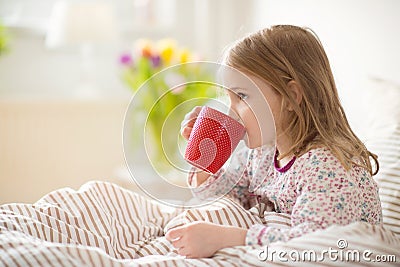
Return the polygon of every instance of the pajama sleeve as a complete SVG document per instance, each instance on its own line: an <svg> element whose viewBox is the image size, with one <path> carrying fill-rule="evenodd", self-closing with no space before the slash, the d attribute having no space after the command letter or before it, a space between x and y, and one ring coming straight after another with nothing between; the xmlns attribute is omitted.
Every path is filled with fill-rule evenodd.
<svg viewBox="0 0 400 267"><path fill-rule="evenodd" d="M285 241L317 230L326 228L334 224L345 225L355 221L360 221L362 217L362 205L373 207L368 211L370 216L376 219L380 216L378 190L373 184L374 182L368 172L360 167L353 167L358 171L347 172L339 163L336 158L328 156L320 159L316 158L309 158L298 174L296 180L296 190L297 197L294 204L291 216L292 227L289 229L280 229L258 225L253 225L248 231L246 238L246 244L251 245L267 245L272 242L279 241ZM369 203L367 203L362 199L367 199Z"/></svg>
<svg viewBox="0 0 400 267"><path fill-rule="evenodd" d="M245 148L242 148L235 154L235 158L233 158L229 165L223 167L216 173L210 176L207 180L197 187L191 187L192 193L196 198L203 200L208 198L219 197L223 195L227 195L238 201L243 207L248 208L249 195L248 188L249 182L247 168L249 149ZM190 187L192 184L192 180L196 174L195 173L197 169L193 168L189 174L188 181Z"/></svg>

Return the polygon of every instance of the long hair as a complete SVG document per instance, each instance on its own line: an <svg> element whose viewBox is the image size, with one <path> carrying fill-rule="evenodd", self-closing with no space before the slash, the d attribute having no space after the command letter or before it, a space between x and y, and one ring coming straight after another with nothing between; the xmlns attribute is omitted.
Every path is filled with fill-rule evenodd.
<svg viewBox="0 0 400 267"><path fill-rule="evenodd" d="M354 164L366 168L373 176L379 171L379 164L376 155L370 152L351 129L340 101L331 68L327 56L319 39L311 29L288 25L277 25L259 31L247 36L233 44L227 51L224 58L224 63L239 70L252 74L262 79L274 89L282 98L282 104L289 102L293 108L294 112L287 112L284 117L283 126L292 146L282 157L289 154L299 156L316 147L327 146L347 170ZM295 81L300 87L302 91L302 100L299 105L286 90L289 81ZM371 157L375 164L375 171L372 170Z"/></svg>

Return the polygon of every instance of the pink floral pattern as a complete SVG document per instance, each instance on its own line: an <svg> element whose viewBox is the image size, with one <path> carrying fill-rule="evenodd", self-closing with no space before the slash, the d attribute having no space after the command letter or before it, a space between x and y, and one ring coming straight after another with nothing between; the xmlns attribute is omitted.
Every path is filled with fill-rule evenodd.
<svg viewBox="0 0 400 267"><path fill-rule="evenodd" d="M274 212L290 214L292 227L288 229L281 229L269 227L262 225L253 225L248 231L246 238L246 245L266 245L271 242L288 240L319 229L324 229L333 224L346 225L356 221L365 221L371 224L380 224L382 220L382 213L377 184L364 168L354 165L347 172L330 150L326 148L320 148L314 149L297 158L291 167L283 171L278 169L274 165L274 150L263 147L250 150L245 148L236 154L234 163L211 176L200 186L192 189L194 196L203 199L227 194L240 202L247 210L261 201L269 205ZM190 173L189 180L190 185L194 173Z"/></svg>

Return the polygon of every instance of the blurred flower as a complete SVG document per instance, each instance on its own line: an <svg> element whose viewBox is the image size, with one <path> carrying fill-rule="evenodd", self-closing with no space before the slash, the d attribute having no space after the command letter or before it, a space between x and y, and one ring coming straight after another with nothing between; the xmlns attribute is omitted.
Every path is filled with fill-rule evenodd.
<svg viewBox="0 0 400 267"><path fill-rule="evenodd" d="M161 57L158 55L153 56L151 57L152 65L155 68L159 67L161 64Z"/></svg>
<svg viewBox="0 0 400 267"><path fill-rule="evenodd" d="M179 150L176 142L177 138L175 132L167 132L171 130L162 128L166 120L173 120L171 114L178 106L181 113L173 123L178 128L184 115L191 110L194 106L184 105L180 105L184 102L195 99L194 105L203 105L211 98L216 96L215 90L210 88L209 84L205 83L193 83L193 81L204 81L209 82L214 75L201 67L205 66L201 64L184 64L199 58L196 54L186 48L181 48L174 39L164 39L154 42L148 39L139 39L135 44L131 54L127 53L123 53L120 57L120 62L123 68L122 77L124 81L134 93L146 82L146 91L140 93L141 98L137 113L139 117L141 111L151 111L144 116L148 118L147 123L153 134L153 143L155 146L155 154L162 158L157 158L157 163L165 163L164 153L163 149L176 150L176 154L179 155ZM161 134L163 131L168 133L163 138L161 144ZM161 71L167 68L169 68L165 71Z"/></svg>
<svg viewBox="0 0 400 267"><path fill-rule="evenodd" d="M160 54L162 60L167 64L169 64L171 61L173 57L176 50L177 45L175 40L171 39L163 39L157 42L157 48Z"/></svg>
<svg viewBox="0 0 400 267"><path fill-rule="evenodd" d="M152 55L153 48L153 44L151 40L145 39L140 39L136 41L135 46L135 50L137 50L133 52L136 54L138 54L143 57L150 58Z"/></svg>
<svg viewBox="0 0 400 267"><path fill-rule="evenodd" d="M187 63L199 58L197 55L188 49L179 47L177 43L174 39L167 38L154 42L148 39L138 39L134 44L134 48L131 53L122 53L119 60L124 69L123 70L123 79L134 92L147 80L155 74L166 68L174 65ZM183 80L192 79L204 78L204 73L193 68L188 70L187 68L176 68L176 74L181 76ZM171 79L167 77L164 86L172 86ZM168 83L167 78L169 79Z"/></svg>
<svg viewBox="0 0 400 267"><path fill-rule="evenodd" d="M130 54L126 53L125 53L121 55L120 58L120 62L122 65L126 65L129 66L133 63L132 58L132 56Z"/></svg>
<svg viewBox="0 0 400 267"><path fill-rule="evenodd" d="M180 61L181 63L185 63L189 61L190 53L188 49L183 49L180 53Z"/></svg>

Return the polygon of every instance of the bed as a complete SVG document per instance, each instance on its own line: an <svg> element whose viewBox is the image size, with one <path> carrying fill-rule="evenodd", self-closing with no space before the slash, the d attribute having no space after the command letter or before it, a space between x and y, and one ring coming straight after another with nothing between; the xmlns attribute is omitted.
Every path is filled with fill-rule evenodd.
<svg viewBox="0 0 400 267"><path fill-rule="evenodd" d="M284 242L274 242L267 247L255 246L243 246L221 249L212 258L189 259L179 256L164 236L167 230L176 226L194 221L205 221L222 224L228 224L246 228L260 220L251 210L245 211L230 199L220 199L207 208L201 207L189 210L164 206L138 194L112 183L93 181L85 184L78 190L62 188L49 193L33 204L13 203L0 205L0 266L262 266L323 265L327 266L362 265L374 265L378 262L390 265L400 265L400 109L400 87L391 83L376 80L371 95L375 105L368 107L372 115L368 124L373 134L365 137L367 146L380 156L380 172L376 179L379 185L383 212L383 225L371 225L364 222L355 222L344 226L336 225ZM274 227L291 227L287 215L270 212L265 214L265 224ZM393 103L393 109L386 104ZM378 109L382 106L386 106L385 110Z"/></svg>

